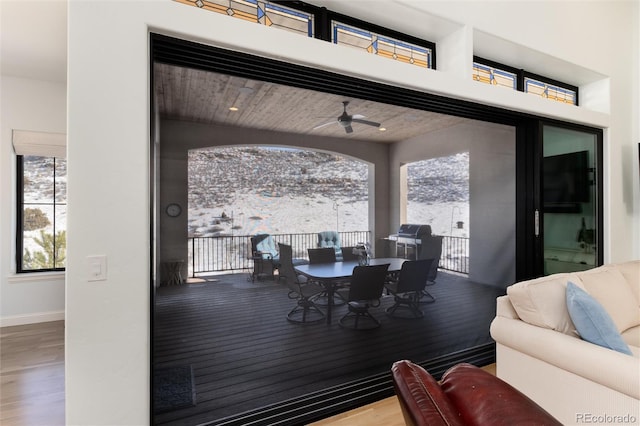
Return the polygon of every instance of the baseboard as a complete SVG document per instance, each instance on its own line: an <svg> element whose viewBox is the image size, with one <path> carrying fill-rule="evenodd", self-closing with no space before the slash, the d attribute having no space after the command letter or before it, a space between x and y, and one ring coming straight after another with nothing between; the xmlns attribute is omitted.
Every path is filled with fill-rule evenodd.
<svg viewBox="0 0 640 426"><path fill-rule="evenodd" d="M19 325L23 325L46 322L57 321L65 319L65 310L61 311L56 311L44 312L21 315L9 316L0 318L0 327L6 327Z"/></svg>

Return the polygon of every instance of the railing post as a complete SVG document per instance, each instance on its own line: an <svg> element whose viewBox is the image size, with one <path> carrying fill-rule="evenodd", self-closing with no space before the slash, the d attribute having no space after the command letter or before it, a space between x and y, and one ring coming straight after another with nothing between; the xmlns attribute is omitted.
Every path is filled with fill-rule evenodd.
<svg viewBox="0 0 640 426"><path fill-rule="evenodd" d="M195 238L194 236L191 240L192 250L192 278L195 277L195 257L196 253L195 248Z"/></svg>

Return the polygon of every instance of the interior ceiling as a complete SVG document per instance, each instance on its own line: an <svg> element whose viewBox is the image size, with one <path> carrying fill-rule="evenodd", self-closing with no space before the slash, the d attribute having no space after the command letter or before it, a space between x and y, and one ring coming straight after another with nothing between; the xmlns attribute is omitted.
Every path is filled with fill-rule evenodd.
<svg viewBox="0 0 640 426"><path fill-rule="evenodd" d="M457 125L469 119L380 103L356 98L347 98L337 95L233 76L171 65L155 63L154 70L155 100L160 116L164 118L210 124L218 124L276 131L388 143L398 142L423 134ZM387 130L382 132L376 127L353 122L353 133L348 134L337 122L337 118L343 112L343 101L349 101L347 112L352 115L364 115L366 120L378 122ZM333 121L337 123L318 128L314 127ZM230 106L238 107L238 111L229 111Z"/></svg>

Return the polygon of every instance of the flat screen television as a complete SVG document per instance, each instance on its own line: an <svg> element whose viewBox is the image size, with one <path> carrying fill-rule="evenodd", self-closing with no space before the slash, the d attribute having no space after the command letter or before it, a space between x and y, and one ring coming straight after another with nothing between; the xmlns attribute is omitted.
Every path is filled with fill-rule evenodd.
<svg viewBox="0 0 640 426"><path fill-rule="evenodd" d="M543 198L545 212L572 212L577 213L581 211L581 203L586 203L590 201L590 182L589 175L588 150L544 157L543 162Z"/></svg>

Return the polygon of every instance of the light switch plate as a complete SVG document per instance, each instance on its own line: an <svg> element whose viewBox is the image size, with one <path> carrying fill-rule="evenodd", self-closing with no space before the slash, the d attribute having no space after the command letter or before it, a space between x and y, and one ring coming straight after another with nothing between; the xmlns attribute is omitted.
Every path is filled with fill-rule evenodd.
<svg viewBox="0 0 640 426"><path fill-rule="evenodd" d="M88 281L103 281L107 279L107 259L106 255L96 255L94 256L87 256L88 275L87 278Z"/></svg>

